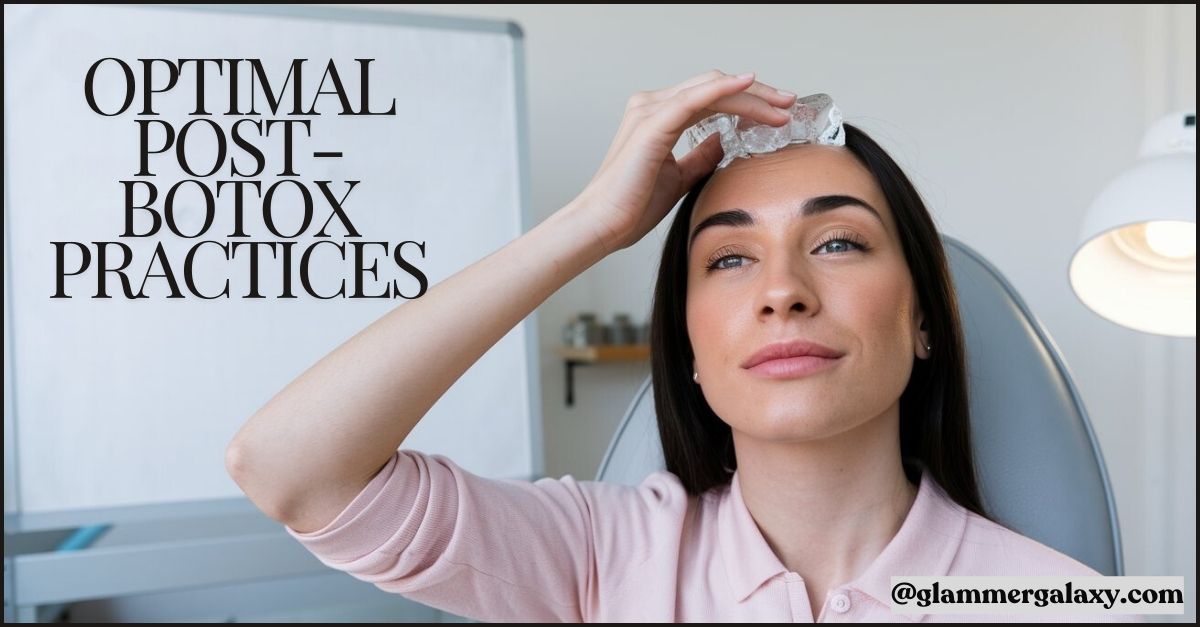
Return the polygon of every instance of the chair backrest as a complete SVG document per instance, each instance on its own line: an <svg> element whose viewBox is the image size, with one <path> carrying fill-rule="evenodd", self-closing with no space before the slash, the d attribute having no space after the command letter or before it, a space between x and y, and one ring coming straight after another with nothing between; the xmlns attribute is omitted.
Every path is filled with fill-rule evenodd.
<svg viewBox="0 0 1200 627"><path fill-rule="evenodd" d="M1103 459L1079 394L1054 342L999 271L966 245L946 235L942 236L957 291L967 350L972 440L984 506L1001 524L1083 562L1104 575L1123 575L1121 544L1115 508ZM597 480L635 486L651 472L666 468L657 427L651 379L647 378L636 394L601 463Z"/></svg>

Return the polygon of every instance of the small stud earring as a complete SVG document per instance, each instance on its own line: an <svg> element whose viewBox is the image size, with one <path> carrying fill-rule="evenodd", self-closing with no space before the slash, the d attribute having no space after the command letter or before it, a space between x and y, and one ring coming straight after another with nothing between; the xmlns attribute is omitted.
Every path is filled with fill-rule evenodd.
<svg viewBox="0 0 1200 627"><path fill-rule="evenodd" d="M694 372L693 377L694 382L698 382L698 372Z"/></svg>
<svg viewBox="0 0 1200 627"><path fill-rule="evenodd" d="M931 351L932 350L932 346L930 344L926 344L925 347L927 351Z"/></svg>

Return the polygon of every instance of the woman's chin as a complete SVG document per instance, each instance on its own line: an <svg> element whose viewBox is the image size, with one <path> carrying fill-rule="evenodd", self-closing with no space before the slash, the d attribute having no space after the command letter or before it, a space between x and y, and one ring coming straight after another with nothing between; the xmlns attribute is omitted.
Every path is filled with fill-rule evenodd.
<svg viewBox="0 0 1200 627"><path fill-rule="evenodd" d="M812 404L801 401L792 401L786 403L758 404L759 411L755 411L752 407L743 406L735 415L743 416L742 420L731 423L731 427L758 439L778 441L801 441L819 439L836 433L842 430L839 419L836 414L825 412L813 413Z"/></svg>

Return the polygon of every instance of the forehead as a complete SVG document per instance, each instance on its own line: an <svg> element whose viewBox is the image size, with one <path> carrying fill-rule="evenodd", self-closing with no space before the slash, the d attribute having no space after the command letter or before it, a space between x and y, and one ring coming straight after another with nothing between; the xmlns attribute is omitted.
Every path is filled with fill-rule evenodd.
<svg viewBox="0 0 1200 627"><path fill-rule="evenodd" d="M701 221L715 212L738 208L758 216L767 216L766 212L785 211L790 216L807 199L818 196L838 194L860 198L876 208L888 231L892 231L890 210L878 185L868 170L844 147L804 144L796 144L771 153L738 159L712 176L697 200L689 223L689 232Z"/></svg>

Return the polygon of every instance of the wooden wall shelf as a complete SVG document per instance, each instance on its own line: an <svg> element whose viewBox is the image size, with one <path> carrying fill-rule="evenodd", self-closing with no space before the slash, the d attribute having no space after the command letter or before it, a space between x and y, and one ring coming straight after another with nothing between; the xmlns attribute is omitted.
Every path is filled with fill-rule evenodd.
<svg viewBox="0 0 1200 627"><path fill-rule="evenodd" d="M644 360L649 359L649 345L600 345L581 348L564 346L559 348L559 354L568 359L583 362L627 361Z"/></svg>
<svg viewBox="0 0 1200 627"><path fill-rule="evenodd" d="M573 406L574 396L574 371L577 366L593 364L638 361L648 360L650 355L650 345L598 345L583 348L567 346L559 346L557 352L566 361L566 403L568 407Z"/></svg>

